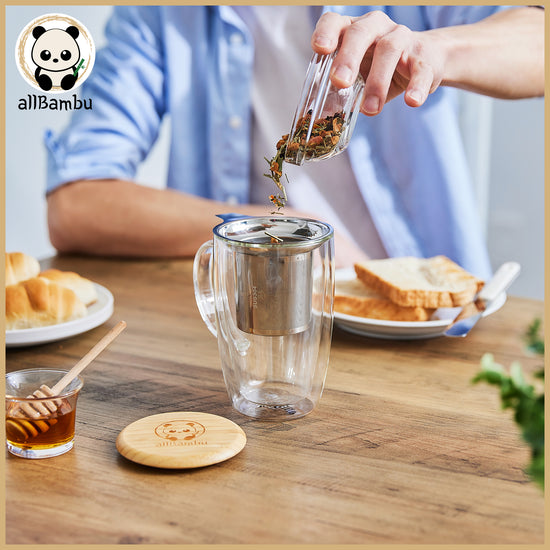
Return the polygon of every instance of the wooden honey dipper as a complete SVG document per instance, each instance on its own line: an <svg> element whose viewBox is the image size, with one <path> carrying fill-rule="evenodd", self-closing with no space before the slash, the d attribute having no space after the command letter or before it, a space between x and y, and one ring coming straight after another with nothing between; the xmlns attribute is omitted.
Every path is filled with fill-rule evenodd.
<svg viewBox="0 0 550 550"><path fill-rule="evenodd" d="M57 418L44 418L58 411L63 413L63 407L68 405L60 398L44 401L30 402L22 402L17 405L25 414L28 418L18 418L17 421L10 419L6 419L6 429L10 429L19 434L24 436L25 440L47 431L57 422ZM31 395L26 397L30 398L34 397L42 399L48 397L57 395L93 361L126 327L126 321L120 321L84 356L51 388L44 384Z"/></svg>

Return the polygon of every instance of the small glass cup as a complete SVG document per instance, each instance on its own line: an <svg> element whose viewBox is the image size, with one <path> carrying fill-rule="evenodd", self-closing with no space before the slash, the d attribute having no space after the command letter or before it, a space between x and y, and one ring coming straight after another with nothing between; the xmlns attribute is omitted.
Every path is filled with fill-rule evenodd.
<svg viewBox="0 0 550 550"><path fill-rule="evenodd" d="M354 84L347 88L338 89L332 83L329 76L337 50L329 55L314 54L307 70L301 96L287 141L284 161L298 166L308 161L316 161L330 158L344 151L348 145L354 129L360 109L365 83L360 73Z"/></svg>
<svg viewBox="0 0 550 550"><path fill-rule="evenodd" d="M33 392L45 384L51 389L68 371L55 369L38 368L12 372L5 375L5 420L7 448L9 452L19 457L35 459L52 457L68 452L73 446L77 399L84 382L77 376L63 391L56 395L40 398L32 397Z"/></svg>

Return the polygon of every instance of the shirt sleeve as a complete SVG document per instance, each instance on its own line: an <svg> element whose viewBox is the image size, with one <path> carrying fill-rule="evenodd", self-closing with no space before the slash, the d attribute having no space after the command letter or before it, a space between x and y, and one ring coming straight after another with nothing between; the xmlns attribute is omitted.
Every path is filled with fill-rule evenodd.
<svg viewBox="0 0 550 550"><path fill-rule="evenodd" d="M165 94L164 53L159 9L155 7L140 6L136 7L120 6L115 8L113 14L106 27L107 46L98 53L91 75L81 87L81 96L91 108L76 111L66 129L58 136L48 130L45 136L48 158L47 193L64 183L80 179L95 179L112 178L131 179L135 176L138 165L145 157L157 138L166 103Z"/></svg>
<svg viewBox="0 0 550 550"><path fill-rule="evenodd" d="M475 23L499 11L513 6L503 7L505 6L483 5L453 5L449 6L425 6L429 28L435 28Z"/></svg>

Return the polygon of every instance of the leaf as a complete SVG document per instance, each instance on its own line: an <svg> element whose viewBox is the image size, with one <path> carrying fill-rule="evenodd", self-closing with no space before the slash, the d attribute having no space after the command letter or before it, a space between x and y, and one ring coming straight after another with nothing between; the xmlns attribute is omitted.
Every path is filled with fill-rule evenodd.
<svg viewBox="0 0 550 550"><path fill-rule="evenodd" d="M520 363L516 361L512 363L508 374L503 366L494 361L494 357L491 353L487 353L482 356L480 363L481 371L472 379L472 383L485 382L499 387L502 409L513 409L515 422L520 429L523 440L528 444L531 450L531 459L526 471L533 481L538 484L540 488L544 490L544 426L545 422L544 413L544 393L537 394L535 388L526 381ZM530 350L535 350L539 353L544 353L544 344L538 335L540 328L540 320L536 319L530 326L526 335ZM533 376L544 379L544 367Z"/></svg>
<svg viewBox="0 0 550 550"><path fill-rule="evenodd" d="M511 364L510 370L510 375L513 382L516 387L521 388L526 388L527 384L523 375L519 362L516 361Z"/></svg>
<svg viewBox="0 0 550 550"><path fill-rule="evenodd" d="M500 365L494 362L493 354L487 353L481 358L481 365L482 371L476 375L472 381L474 384L482 380L494 385L500 385L505 373L504 368Z"/></svg>
<svg viewBox="0 0 550 550"><path fill-rule="evenodd" d="M543 355L545 350L544 340L540 336L541 323L542 323L540 318L536 318L529 326L526 333L525 338L527 345L527 349L532 352L538 354Z"/></svg>

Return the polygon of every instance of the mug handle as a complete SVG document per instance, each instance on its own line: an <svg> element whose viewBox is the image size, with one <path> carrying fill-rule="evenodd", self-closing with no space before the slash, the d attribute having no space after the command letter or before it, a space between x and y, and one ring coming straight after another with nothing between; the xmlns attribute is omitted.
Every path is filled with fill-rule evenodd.
<svg viewBox="0 0 550 550"><path fill-rule="evenodd" d="M215 301L212 280L212 267L213 241L211 240L202 244L194 257L193 271L193 275L195 298L201 317L212 334L217 337L216 319L215 310Z"/></svg>

